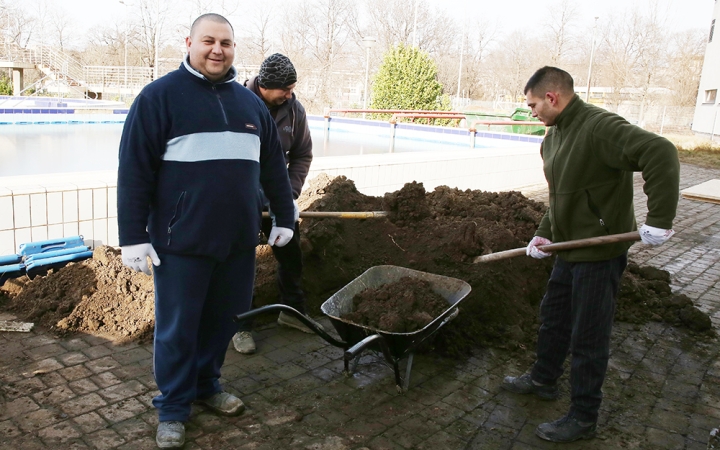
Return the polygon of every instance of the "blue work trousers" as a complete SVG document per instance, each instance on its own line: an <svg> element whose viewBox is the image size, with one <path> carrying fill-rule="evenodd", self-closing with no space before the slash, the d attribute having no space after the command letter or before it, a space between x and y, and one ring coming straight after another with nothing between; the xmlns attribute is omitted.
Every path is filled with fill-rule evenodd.
<svg viewBox="0 0 720 450"><path fill-rule="evenodd" d="M611 259L593 262L568 262L557 256L540 309L540 326L538 334L537 359L531 373L532 379L542 384L554 384L563 372L563 364L568 354L572 355L570 371L571 399L570 415L583 422L596 422L602 398L602 388L608 364L611 332L620 280L627 263L627 253Z"/></svg>
<svg viewBox="0 0 720 450"><path fill-rule="evenodd" d="M161 265L154 267L155 297L155 329L153 369L157 385L161 393L153 399L153 405L159 410L159 421L187 421L190 415L192 401L209 397L222 390L219 382L220 374L228 345L236 329L233 316L248 311L251 302L255 272L255 248L249 250L233 252L224 262L208 257L160 254Z"/></svg>

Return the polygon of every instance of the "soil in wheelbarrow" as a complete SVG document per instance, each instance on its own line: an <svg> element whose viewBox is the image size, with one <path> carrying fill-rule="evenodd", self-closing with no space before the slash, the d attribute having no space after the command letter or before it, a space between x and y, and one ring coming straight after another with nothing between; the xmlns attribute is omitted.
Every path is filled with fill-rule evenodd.
<svg viewBox="0 0 720 450"><path fill-rule="evenodd" d="M434 334L432 345L437 352L453 356L463 354L478 346L525 348L534 344L538 324L538 309L551 267L551 261L521 257L484 264L472 264L475 256L524 246L531 239L545 210L544 204L530 200L518 192L487 192L439 187L428 193L420 183L409 183L399 190L380 197L362 195L350 179L321 175L311 181L299 199L300 209L314 211L390 211L390 218L362 219L302 219L301 240L304 251L304 281L308 314L321 317L320 305L332 295L372 266L390 264L461 279L472 285L472 291L461 303L459 316ZM101 336L117 342L151 340L154 324L154 300L152 277L126 269L120 261L119 251L108 247L98 247L91 258L29 279L25 277L6 281L0 289L0 310L60 334L83 332ZM671 293L667 271L630 265L624 277L618 302L617 319L637 323L664 321L700 334L710 332L710 318L695 307L689 298ZM276 262L267 244L258 246L255 306L277 303L278 292L275 280ZM256 320L256 326L276 318L265 315Z"/></svg>
<svg viewBox="0 0 720 450"><path fill-rule="evenodd" d="M408 333L420 330L442 314L450 306L446 299L433 291L430 283L424 280L410 277L403 277L396 281L378 287L365 289L353 297L353 311L343 315L341 317L356 324L363 325L383 331L395 333Z"/></svg>

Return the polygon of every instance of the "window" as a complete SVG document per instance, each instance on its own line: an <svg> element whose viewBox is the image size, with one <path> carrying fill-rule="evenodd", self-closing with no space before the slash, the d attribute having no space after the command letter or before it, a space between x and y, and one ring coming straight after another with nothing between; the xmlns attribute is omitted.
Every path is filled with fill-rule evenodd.
<svg viewBox="0 0 720 450"><path fill-rule="evenodd" d="M711 90L705 90L705 96L704 103L712 103L714 104L716 100L717 91L718 90L715 89Z"/></svg>
<svg viewBox="0 0 720 450"><path fill-rule="evenodd" d="M711 27L709 37L708 43L712 42L714 32L715 20L714 18L711 23Z"/></svg>

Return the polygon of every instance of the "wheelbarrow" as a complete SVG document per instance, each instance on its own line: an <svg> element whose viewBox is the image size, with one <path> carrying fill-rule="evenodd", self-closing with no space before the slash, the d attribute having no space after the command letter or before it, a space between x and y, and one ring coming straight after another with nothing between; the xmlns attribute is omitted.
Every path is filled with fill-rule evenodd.
<svg viewBox="0 0 720 450"><path fill-rule="evenodd" d="M396 387L400 393L408 390L414 353L417 348L441 327L458 315L458 305L471 291L470 285L462 280L391 265L373 266L339 290L321 305L322 312L327 315L340 338L336 339L294 308L279 304L267 305L236 316L234 320L239 321L265 313L282 311L293 315L327 342L344 350L344 372L348 376L354 372L362 352L367 349L381 352L386 362L393 367ZM353 311L353 298L362 291L398 281L404 277L418 278L429 283L433 291L448 301L448 307L424 327L413 332L399 333L385 331L354 323L341 317ZM399 362L407 356L407 363L404 376L400 374Z"/></svg>

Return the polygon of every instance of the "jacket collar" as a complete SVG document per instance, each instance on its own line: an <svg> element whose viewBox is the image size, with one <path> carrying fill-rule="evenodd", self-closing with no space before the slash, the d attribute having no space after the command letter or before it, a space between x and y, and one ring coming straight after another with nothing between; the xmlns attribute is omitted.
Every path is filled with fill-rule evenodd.
<svg viewBox="0 0 720 450"><path fill-rule="evenodd" d="M570 125L577 116L582 107L584 103L577 94L574 94L573 97L565 108L561 112L557 117L556 122L556 126L560 128L564 128Z"/></svg>
<svg viewBox="0 0 720 450"><path fill-rule="evenodd" d="M186 55L181 66L185 68L188 72L200 79L208 82L214 84L224 84L232 82L236 79L237 75L237 71L234 66L231 66L226 75L224 79L218 82L213 82L207 79L204 75L193 68L190 64L189 59L189 55Z"/></svg>

